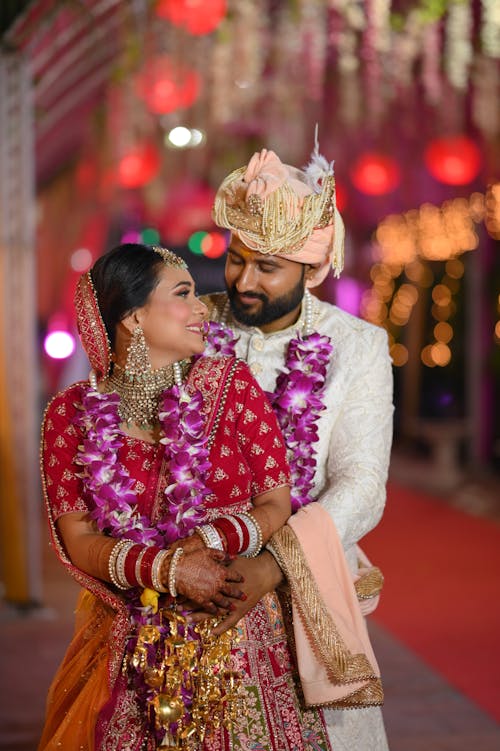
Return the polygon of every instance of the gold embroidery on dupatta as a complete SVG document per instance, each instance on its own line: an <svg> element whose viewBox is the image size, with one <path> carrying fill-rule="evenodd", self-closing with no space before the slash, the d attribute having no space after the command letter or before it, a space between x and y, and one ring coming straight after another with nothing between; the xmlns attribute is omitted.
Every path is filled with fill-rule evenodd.
<svg viewBox="0 0 500 751"><path fill-rule="evenodd" d="M372 667L364 654L351 655L340 635L336 625L326 609L296 536L290 527L285 526L273 535L271 542L273 551L288 581L294 602L300 613L311 647L326 669L329 678L335 685L343 685L368 680L368 684L337 701L323 705L346 709L351 706L369 706L383 704L383 691L380 678L374 674Z"/></svg>
<svg viewBox="0 0 500 751"><path fill-rule="evenodd" d="M384 579L382 572L378 567L373 567L366 573L361 576L354 584L358 600L362 600L369 599L379 594L383 587Z"/></svg>

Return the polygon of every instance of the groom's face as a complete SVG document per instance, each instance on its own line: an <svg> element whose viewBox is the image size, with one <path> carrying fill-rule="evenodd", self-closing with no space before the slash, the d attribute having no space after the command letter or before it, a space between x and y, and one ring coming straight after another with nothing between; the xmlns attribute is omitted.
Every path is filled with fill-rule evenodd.
<svg viewBox="0 0 500 751"><path fill-rule="evenodd" d="M276 256L268 255L248 249L237 236L233 235L228 250L225 271L226 285L233 315L237 321L249 326L256 326L267 332L278 330L294 323L299 314L305 287L305 265Z"/></svg>

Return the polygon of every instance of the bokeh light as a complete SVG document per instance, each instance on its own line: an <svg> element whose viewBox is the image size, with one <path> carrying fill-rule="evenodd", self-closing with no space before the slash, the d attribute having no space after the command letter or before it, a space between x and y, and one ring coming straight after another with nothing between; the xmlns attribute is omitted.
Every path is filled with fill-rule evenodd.
<svg viewBox="0 0 500 751"><path fill-rule="evenodd" d="M495 340L497 344L500 344L500 321L498 321L495 326L494 332Z"/></svg>
<svg viewBox="0 0 500 751"><path fill-rule="evenodd" d="M70 265L73 270L80 273L84 273L91 267L93 260L92 254L90 250L86 248L79 248L72 253L70 259Z"/></svg>
<svg viewBox="0 0 500 751"><path fill-rule="evenodd" d="M437 366L442 367L446 366L450 362L451 358L451 350L445 343L441 342L437 342L431 346L431 350L430 355L432 360Z"/></svg>
<svg viewBox="0 0 500 751"><path fill-rule="evenodd" d="M190 251L196 255L203 255L202 242L205 237L208 233L204 231L197 231L190 236L188 240L188 246Z"/></svg>
<svg viewBox="0 0 500 751"><path fill-rule="evenodd" d="M476 143L466 136L457 136L439 138L431 141L424 153L424 159L428 170L435 179L447 185L466 185L476 178L481 168L482 159L480 150Z"/></svg>
<svg viewBox="0 0 500 751"><path fill-rule="evenodd" d="M141 232L137 230L127 230L122 234L120 243L124 244L129 243L139 243L141 240Z"/></svg>
<svg viewBox="0 0 500 751"><path fill-rule="evenodd" d="M176 126L167 134L167 138L170 144L176 147L181 148L186 147L191 140L191 133L190 129L184 126Z"/></svg>
<svg viewBox="0 0 500 751"><path fill-rule="evenodd" d="M408 349L403 345L399 343L396 343L391 346L390 351L390 355L392 359L393 363L396 367L400 367L406 364L408 360L409 356Z"/></svg>
<svg viewBox="0 0 500 751"><path fill-rule="evenodd" d="M140 241L145 244L152 245L156 245L160 244L160 236L159 231L153 228L146 228L141 231L140 236Z"/></svg>
<svg viewBox="0 0 500 751"><path fill-rule="evenodd" d="M201 252L205 257L214 259L223 255L227 246L226 238L220 232L209 232L201 239Z"/></svg>
<svg viewBox="0 0 500 751"><path fill-rule="evenodd" d="M387 155L374 152L367 152L359 157L354 163L350 172L351 179L354 185L359 191L368 195L377 196L383 195L392 191L399 185L400 179L400 170L396 161Z"/></svg>
<svg viewBox="0 0 500 751"><path fill-rule="evenodd" d="M433 331L435 339L446 344L453 338L453 329L451 325L447 322L441 321L436 324Z"/></svg>
<svg viewBox="0 0 500 751"><path fill-rule="evenodd" d="M46 335L44 342L44 349L46 353L50 358L59 360L66 359L73 354L75 347L75 339L68 331L60 330L55 330Z"/></svg>
<svg viewBox="0 0 500 751"><path fill-rule="evenodd" d="M135 188L143 186L150 182L158 173L160 166L160 157L156 148L153 144L145 143L137 146L129 150L121 159L118 166L118 180L121 185L126 188Z"/></svg>
<svg viewBox="0 0 500 751"><path fill-rule="evenodd" d="M144 101L151 112L159 115L190 107L194 103L200 94L201 86L201 79L198 72L176 61L168 55L163 54L149 59L135 78L135 87L138 94Z"/></svg>
<svg viewBox="0 0 500 751"><path fill-rule="evenodd" d="M225 16L226 10L226 0L159 0L156 6L156 14L160 17L166 19L175 25L184 27L187 32L193 35L204 35L213 32L219 25Z"/></svg>

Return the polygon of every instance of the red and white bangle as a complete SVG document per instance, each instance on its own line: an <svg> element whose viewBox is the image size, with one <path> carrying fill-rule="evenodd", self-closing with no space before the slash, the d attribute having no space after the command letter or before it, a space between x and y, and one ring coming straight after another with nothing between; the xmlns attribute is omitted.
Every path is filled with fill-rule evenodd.
<svg viewBox="0 0 500 751"><path fill-rule="evenodd" d="M134 570L135 578L137 585L143 587L147 587L141 576L142 564L142 560L146 553L148 549L145 545L140 552L136 560Z"/></svg>
<svg viewBox="0 0 500 751"><path fill-rule="evenodd" d="M241 512L235 515L235 517L242 521L246 526L249 536L249 543L245 550L240 551L240 555L247 557L256 557L261 551L263 543L263 537L261 528L254 516L246 512Z"/></svg>
<svg viewBox="0 0 500 751"><path fill-rule="evenodd" d="M256 519L246 511L232 515L226 514L214 519L210 525L204 525L197 530L208 547L216 547L225 540L227 552L232 555L240 554L246 557L256 557L261 550L263 543L262 531Z"/></svg>
<svg viewBox="0 0 500 751"><path fill-rule="evenodd" d="M241 543L239 553L243 554L243 551L247 550L250 543L250 534L248 525L247 521L243 518L241 518L239 514L235 514L233 517L235 523L241 536Z"/></svg>
<svg viewBox="0 0 500 751"><path fill-rule="evenodd" d="M155 546L148 546L145 553L141 556L140 575L142 582L144 582L144 586L151 589L155 589L152 578L152 569L156 557L162 550Z"/></svg>
<svg viewBox="0 0 500 751"><path fill-rule="evenodd" d="M212 525L217 531L226 543L224 547L230 555L235 555L239 553L243 544L243 535L240 526L232 516L228 515L223 515L213 520Z"/></svg>
<svg viewBox="0 0 500 751"><path fill-rule="evenodd" d="M195 530L205 543L206 547L224 551L223 541L219 533L215 527L211 524L206 524L199 527L196 527Z"/></svg>
<svg viewBox="0 0 500 751"><path fill-rule="evenodd" d="M130 587L138 586L138 582L136 578L135 570L135 566L138 558L144 550L144 546L140 544L137 544L129 550L124 562L124 570L125 578L128 582Z"/></svg>
<svg viewBox="0 0 500 751"><path fill-rule="evenodd" d="M126 561L136 546L140 551L140 546L131 541L127 541L129 542L121 547L115 559L115 573L117 581L121 584L123 589L131 588L134 584L133 580L129 580L127 576L126 565Z"/></svg>
<svg viewBox="0 0 500 751"><path fill-rule="evenodd" d="M121 539L113 547L108 562L108 571L111 582L118 588L124 590L137 586L150 588L163 593L169 590L161 584L160 573L162 564L166 556L170 555L170 551L153 546L144 546L127 539Z"/></svg>

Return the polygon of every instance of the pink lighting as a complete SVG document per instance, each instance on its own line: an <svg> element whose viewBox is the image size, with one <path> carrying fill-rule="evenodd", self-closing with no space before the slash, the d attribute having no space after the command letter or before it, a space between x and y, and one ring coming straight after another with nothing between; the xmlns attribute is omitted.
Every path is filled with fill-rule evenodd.
<svg viewBox="0 0 500 751"><path fill-rule="evenodd" d="M54 330L47 335L44 341L44 349L46 353L50 358L58 360L66 359L73 354L75 347L75 341L73 336L69 332L60 330Z"/></svg>
<svg viewBox="0 0 500 751"><path fill-rule="evenodd" d="M121 237L120 243L125 244L130 243L135 244L141 242L141 232L137 230L127 230Z"/></svg>
<svg viewBox="0 0 500 751"><path fill-rule="evenodd" d="M340 279L336 280L334 288L335 298L336 305L343 310L355 316L359 315L361 300L363 291L363 287L358 280L343 275Z"/></svg>
<svg viewBox="0 0 500 751"><path fill-rule="evenodd" d="M70 258L70 262L71 268L75 271L83 273L89 269L93 261L92 254L89 249L85 248L79 248L73 252Z"/></svg>

